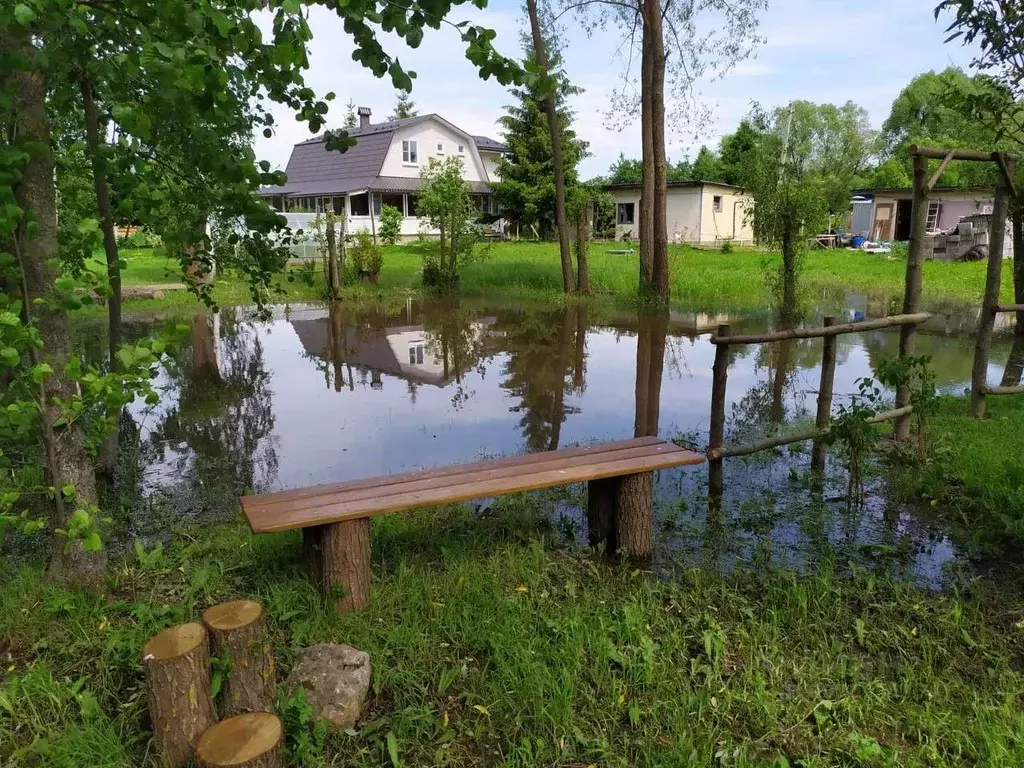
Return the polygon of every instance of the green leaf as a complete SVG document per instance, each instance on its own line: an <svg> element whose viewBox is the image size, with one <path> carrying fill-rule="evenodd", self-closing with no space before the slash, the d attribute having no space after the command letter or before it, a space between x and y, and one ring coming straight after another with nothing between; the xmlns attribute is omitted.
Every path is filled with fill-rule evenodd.
<svg viewBox="0 0 1024 768"><path fill-rule="evenodd" d="M99 552L102 548L102 541L98 532L93 531L84 539L82 545L84 550L88 552Z"/></svg>
<svg viewBox="0 0 1024 768"><path fill-rule="evenodd" d="M17 22L24 26L28 26L36 17L36 13L31 7L24 3L18 3L14 9L14 17Z"/></svg>
<svg viewBox="0 0 1024 768"><path fill-rule="evenodd" d="M395 768L400 768L401 764L399 757L397 740L393 732L389 731L386 736L387 748L392 764Z"/></svg>
<svg viewBox="0 0 1024 768"><path fill-rule="evenodd" d="M300 0L284 0L283 4L283 8L285 12L295 14L299 13L300 9Z"/></svg>
<svg viewBox="0 0 1024 768"><path fill-rule="evenodd" d="M17 366L20 361L20 355L16 348L11 347L7 347L0 350L0 356L5 364L11 367Z"/></svg>

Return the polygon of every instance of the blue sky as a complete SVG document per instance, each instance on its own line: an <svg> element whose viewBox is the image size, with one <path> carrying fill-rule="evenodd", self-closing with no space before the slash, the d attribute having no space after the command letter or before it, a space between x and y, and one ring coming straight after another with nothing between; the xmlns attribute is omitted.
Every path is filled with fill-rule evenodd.
<svg viewBox="0 0 1024 768"><path fill-rule="evenodd" d="M969 65L970 53L955 44L943 44L945 24L933 21L934 0L769 0L770 8L762 14L760 34L767 39L754 56L721 79L699 85L702 101L713 109L714 119L695 137L692 125L668 125L668 153L671 161L695 152L701 143L716 144L721 134L731 132L755 100L765 107L785 104L794 99L841 103L851 99L867 109L876 128L886 119L893 100L914 75L927 70ZM508 91L495 81L480 81L473 66L466 59L455 29L444 27L438 31L428 30L419 49L409 49L395 39L384 36L385 45L408 68L417 72L412 97L420 113L436 112L468 132L499 137L496 121L511 100ZM580 167L584 179L605 172L621 151L631 157L640 155L639 121L617 130L605 125L610 94L623 69L618 30L599 31L591 37L567 16L565 65L570 78L585 91L571 100L578 133L590 143L591 154ZM316 7L309 18L314 32L308 83L320 93L337 92L328 120L333 127L343 119L343 105L350 99L373 110L373 121L383 120L393 110L394 93L389 80L378 80L351 59L352 48L336 16ZM498 0L483 11L467 7L454 11L452 21L470 20L497 30L496 46L504 53L519 56L519 34L525 19L518 0ZM277 167L284 167L293 144L310 135L283 107L276 112L278 130L271 139L257 138L256 153Z"/></svg>

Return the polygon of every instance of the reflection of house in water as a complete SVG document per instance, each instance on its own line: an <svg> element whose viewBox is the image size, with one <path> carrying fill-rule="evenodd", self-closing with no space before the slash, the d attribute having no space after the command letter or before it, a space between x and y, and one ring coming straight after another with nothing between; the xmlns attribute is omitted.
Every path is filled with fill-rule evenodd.
<svg viewBox="0 0 1024 768"><path fill-rule="evenodd" d="M667 330L670 336L686 336L692 339L702 335L715 332L719 325L732 323L736 320L735 316L705 312L694 312L671 310L669 314L669 318ZM634 331L639 327L639 319L635 313L615 315L610 321L616 328Z"/></svg>
<svg viewBox="0 0 1024 768"><path fill-rule="evenodd" d="M960 302L940 303L929 303L923 310L932 313L932 318L917 327L920 333L941 336L970 336L976 332L981 313L981 297L979 296L976 306ZM899 304L891 305L888 299L881 299L854 293L846 295L847 317L839 322L858 322L863 320L883 318L900 312ZM1001 313L996 315L994 326L996 332L1015 327L1015 313Z"/></svg>
<svg viewBox="0 0 1024 768"><path fill-rule="evenodd" d="M323 308L311 308L291 312L289 320L307 353L322 360L370 374L372 388L382 388L382 376L391 376L410 382L441 387L462 376L478 362L475 355L465 354L465 346L476 348L487 334L489 326L495 322L493 318L481 318L455 330L456 339L445 338L445 333L428 330L423 324L414 324L417 313L408 310L392 315L379 312L356 314L339 310L334 314Z"/></svg>

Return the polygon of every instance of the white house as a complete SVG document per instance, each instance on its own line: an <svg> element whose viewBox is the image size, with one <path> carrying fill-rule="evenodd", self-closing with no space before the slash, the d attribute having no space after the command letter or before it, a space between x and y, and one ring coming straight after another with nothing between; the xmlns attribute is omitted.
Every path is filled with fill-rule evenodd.
<svg viewBox="0 0 1024 768"><path fill-rule="evenodd" d="M289 214L293 226L306 226L311 214L332 210L340 215L344 211L347 232L376 231L382 205L394 206L403 213L402 237L417 237L424 221L417 213L418 193L422 185L420 173L429 158L459 157L463 162L463 177L471 186L474 197L484 212L497 212L488 183L497 179L496 166L505 148L499 141L483 136L473 136L435 114L377 123L370 123L371 109L359 107L360 125L348 133L357 143L344 152L326 150L323 135L295 145L286 168L287 182L282 186L263 188L260 193L275 209Z"/></svg>
<svg viewBox="0 0 1024 768"><path fill-rule="evenodd" d="M698 181L668 182L666 201L666 212L668 235L670 242L711 244L728 240L738 243L752 243L754 239L752 223L748 214L753 199L743 188L727 184ZM615 236L617 240L638 238L641 184L613 184L605 187L613 198L615 205Z"/></svg>

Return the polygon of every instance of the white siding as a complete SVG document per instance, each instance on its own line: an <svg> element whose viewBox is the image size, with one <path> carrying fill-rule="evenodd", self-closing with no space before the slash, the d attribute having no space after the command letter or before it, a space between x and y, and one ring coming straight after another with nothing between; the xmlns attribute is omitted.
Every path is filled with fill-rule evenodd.
<svg viewBox="0 0 1024 768"><path fill-rule="evenodd" d="M500 180L500 175L497 171L497 167L501 154L496 152L481 151L480 156L485 168L487 177L486 181L496 181Z"/></svg>
<svg viewBox="0 0 1024 768"><path fill-rule="evenodd" d="M703 215L700 232L700 241L708 243L729 239L744 242L753 242L753 223L749 214L752 204L752 197L745 192L733 188L709 184L704 186L702 207ZM714 205L715 197L719 197L721 210L716 211Z"/></svg>
<svg viewBox="0 0 1024 768"><path fill-rule="evenodd" d="M396 130L381 169L379 176L418 178L421 170L431 157L442 159L452 156L458 156L464 158L464 178L468 181L486 181L486 173L473 144L472 138L453 130L438 120L433 119ZM403 162L402 141L413 140L417 142L417 164ZM437 144L442 144L443 154L438 154ZM460 155L457 150L459 145L463 146L464 152Z"/></svg>
<svg viewBox="0 0 1024 768"><path fill-rule="evenodd" d="M700 240L701 208L701 188L670 188L667 193L666 213L668 237L670 242L693 242ZM616 222L615 233L616 239L620 239L629 232L632 239L638 238L639 225L640 190L616 190L611 193L616 204L616 217L618 203L634 203L634 223L630 225L621 225Z"/></svg>

